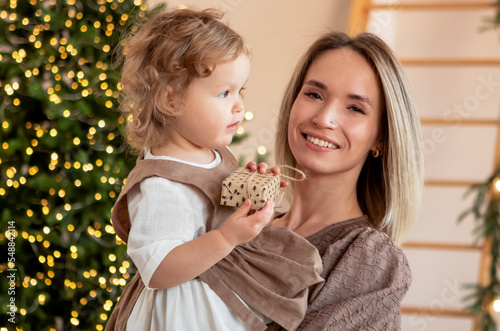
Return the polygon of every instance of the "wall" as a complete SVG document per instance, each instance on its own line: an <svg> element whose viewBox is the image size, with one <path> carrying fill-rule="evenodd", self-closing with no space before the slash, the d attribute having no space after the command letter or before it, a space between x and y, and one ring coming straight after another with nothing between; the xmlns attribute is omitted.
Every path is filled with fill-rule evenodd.
<svg viewBox="0 0 500 331"><path fill-rule="evenodd" d="M469 185L461 185L460 182L482 182L493 172L496 143L498 133L497 126L466 123L471 120L498 120L500 99L500 68L496 65L445 65L438 66L406 65L405 68L423 124L425 152L426 180L431 183L425 187L423 203L419 217L409 234L406 242L458 245L465 246L473 244L474 221L470 216L458 225L457 220L460 214L473 204L471 197L463 198ZM454 10L449 9L429 10L379 10L371 17L370 30L379 34L393 47L401 59L436 59L499 58L500 50L499 31L480 32L487 18L493 16L494 11L490 9L469 9ZM462 286L477 282L480 262L480 251L468 249L438 249L409 247L404 249L412 267L413 284L403 302L404 306L425 308L440 313L465 308L463 298L470 293ZM403 330L439 331L443 330L472 331L473 322L471 318L414 314L403 316ZM416 3L410 0L394 1L378 0L377 3ZM439 1L426 0L432 4ZM439 3L453 2L440 0Z"/></svg>

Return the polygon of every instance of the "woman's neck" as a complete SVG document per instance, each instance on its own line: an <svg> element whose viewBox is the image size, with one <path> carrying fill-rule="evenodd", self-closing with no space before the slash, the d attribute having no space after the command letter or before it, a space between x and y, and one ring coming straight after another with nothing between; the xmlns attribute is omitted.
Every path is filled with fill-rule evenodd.
<svg viewBox="0 0 500 331"><path fill-rule="evenodd" d="M332 224L358 217L363 215L357 200L356 187L356 180L350 180L345 174L337 176L311 176L304 181L295 183L295 187L293 201L289 211L284 216L281 224L293 230L303 236L311 235Z"/></svg>

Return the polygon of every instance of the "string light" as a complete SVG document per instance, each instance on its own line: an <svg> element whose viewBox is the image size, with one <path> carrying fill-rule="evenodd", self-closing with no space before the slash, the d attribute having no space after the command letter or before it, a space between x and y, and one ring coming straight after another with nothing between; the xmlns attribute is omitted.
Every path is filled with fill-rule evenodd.
<svg viewBox="0 0 500 331"><path fill-rule="evenodd" d="M245 116L244 116L246 120L250 121L251 120L254 118L254 114L252 112L248 111L246 113L245 111Z"/></svg>
<svg viewBox="0 0 500 331"><path fill-rule="evenodd" d="M493 305L493 308L494 312L499 313L500 311L500 299L496 299L493 303L492 307Z"/></svg>
<svg viewBox="0 0 500 331"><path fill-rule="evenodd" d="M495 189L499 192L500 192L500 178L498 179L496 179L494 185Z"/></svg>

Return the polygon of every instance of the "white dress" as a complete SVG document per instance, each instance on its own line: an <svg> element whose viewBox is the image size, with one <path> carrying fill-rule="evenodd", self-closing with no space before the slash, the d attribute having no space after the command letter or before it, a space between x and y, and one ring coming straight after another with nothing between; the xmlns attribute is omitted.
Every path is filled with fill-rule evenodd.
<svg viewBox="0 0 500 331"><path fill-rule="evenodd" d="M198 279L194 279L183 284L166 289L155 289L148 286L154 272L164 258L172 249L201 235L206 232L207 211L210 203L202 193L196 189L183 184L158 177L152 177L143 181L128 193L128 199L131 227L128 243L128 253L140 272L145 288L140 295L127 322L127 330L187 330L224 330L231 331L248 329L241 319L233 313L207 284ZM220 155L216 152L216 159L210 164L195 164L164 156L155 156L147 151L145 159L166 159L210 169L216 167L221 161ZM261 314L256 314L263 319Z"/></svg>

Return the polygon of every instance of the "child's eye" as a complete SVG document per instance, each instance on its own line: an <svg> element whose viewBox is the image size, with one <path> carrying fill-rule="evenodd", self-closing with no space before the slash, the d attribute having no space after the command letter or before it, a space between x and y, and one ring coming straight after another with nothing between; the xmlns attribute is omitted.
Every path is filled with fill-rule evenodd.
<svg viewBox="0 0 500 331"><path fill-rule="evenodd" d="M321 95L317 94L319 93L311 92L304 92L305 95L313 99L322 100L322 99Z"/></svg>
<svg viewBox="0 0 500 331"><path fill-rule="evenodd" d="M227 90L225 91L218 95L218 96L222 98L226 98L229 94L229 90Z"/></svg>

